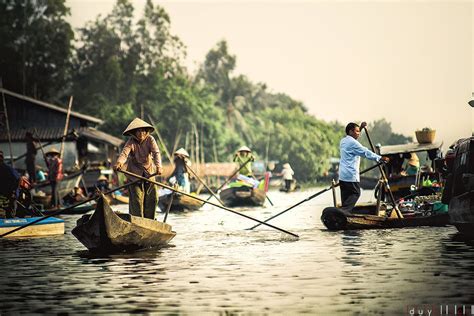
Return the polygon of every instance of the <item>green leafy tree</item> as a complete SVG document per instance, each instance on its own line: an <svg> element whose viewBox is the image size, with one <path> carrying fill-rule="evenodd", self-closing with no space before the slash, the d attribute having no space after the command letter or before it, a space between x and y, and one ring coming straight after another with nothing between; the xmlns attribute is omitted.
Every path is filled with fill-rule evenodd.
<svg viewBox="0 0 474 316"><path fill-rule="evenodd" d="M0 0L0 76L3 80L4 88L47 101L55 101L64 94L68 87L70 68L71 47L74 34L70 25L65 19L70 13L63 0L26 0L22 1L6 0Z"/></svg>

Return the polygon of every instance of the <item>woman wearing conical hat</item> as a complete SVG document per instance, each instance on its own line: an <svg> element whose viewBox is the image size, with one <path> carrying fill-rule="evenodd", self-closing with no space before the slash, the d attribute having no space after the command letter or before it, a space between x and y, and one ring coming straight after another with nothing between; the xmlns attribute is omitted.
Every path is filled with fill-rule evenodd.
<svg viewBox="0 0 474 316"><path fill-rule="evenodd" d="M406 169L405 172L406 175L416 175L420 167L420 164L418 156L417 157L416 153L411 153L411 156L407 163Z"/></svg>
<svg viewBox="0 0 474 316"><path fill-rule="evenodd" d="M118 158L114 168L116 170L120 170L126 163L127 171L145 177L149 177L155 174L160 175L162 172L161 155L157 144L154 137L149 134L155 130L150 124L136 117L128 126L123 133L124 136L130 136ZM156 185L150 183L141 181L129 187L130 198L129 199L129 211L131 215L144 217L154 219L156 206L158 201ZM154 176L149 179L154 179Z"/></svg>
<svg viewBox="0 0 474 316"><path fill-rule="evenodd" d="M286 192L289 192L291 188L291 184L293 180L294 171L292 169L289 163L285 163L284 165L283 163L283 168L281 173L283 178L285 182L285 188Z"/></svg>
<svg viewBox="0 0 474 316"><path fill-rule="evenodd" d="M59 181L63 178L63 163L60 154L60 152L54 147L45 153L48 170L48 180L50 181L52 196L52 207L54 208L60 206L60 198L58 195L57 185Z"/></svg>
<svg viewBox="0 0 474 316"><path fill-rule="evenodd" d="M239 163L239 167L243 165L244 165L241 169L239 173L242 175L249 177L253 177L252 166L251 161L252 163L255 159L251 152L250 148L246 146L241 146L237 151L234 157L233 161ZM249 158L251 160L248 162Z"/></svg>
<svg viewBox="0 0 474 316"><path fill-rule="evenodd" d="M171 180L174 176L175 180L179 187L179 189L187 193L190 193L190 186L189 175L188 171L186 167L191 165L188 152L183 148L179 148L174 154L174 164L175 168L170 178Z"/></svg>

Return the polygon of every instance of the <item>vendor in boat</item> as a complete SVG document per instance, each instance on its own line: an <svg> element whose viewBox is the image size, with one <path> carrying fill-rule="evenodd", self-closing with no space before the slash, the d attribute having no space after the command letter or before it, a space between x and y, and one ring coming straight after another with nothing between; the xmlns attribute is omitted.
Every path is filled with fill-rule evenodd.
<svg viewBox="0 0 474 316"><path fill-rule="evenodd" d="M189 174L186 166L191 166L191 163L189 159L189 153L183 148L179 148L174 154L174 164L175 168L170 178L169 182L173 184L177 184L180 190L190 194L190 187Z"/></svg>
<svg viewBox="0 0 474 316"><path fill-rule="evenodd" d="M98 190L102 192L106 192L109 190L110 190L109 182L106 176L104 175L100 175L97 179L96 186Z"/></svg>
<svg viewBox="0 0 474 316"><path fill-rule="evenodd" d="M58 192L57 188L58 182L62 180L63 176L63 163L60 157L60 153L57 149L53 147L49 151L45 153L48 170L48 180L50 181L52 198L52 208L60 207L60 197L58 196Z"/></svg>
<svg viewBox="0 0 474 316"><path fill-rule="evenodd" d="M253 177L252 166L251 161L252 163L255 159L251 152L250 148L246 146L241 146L237 151L234 157L233 161L239 163L239 167L243 166L240 170L240 174L247 177Z"/></svg>
<svg viewBox="0 0 474 316"><path fill-rule="evenodd" d="M286 192L289 192L291 189L291 183L293 182L293 178L294 172L289 163L285 163L283 166L282 173L281 172L284 182L285 180L285 188Z"/></svg>
<svg viewBox="0 0 474 316"><path fill-rule="evenodd" d="M17 197L19 184L20 176L12 167L6 164L4 160L4 156L2 151L0 151L0 209L6 212L1 215L8 217L14 217L16 207L15 202Z"/></svg>
<svg viewBox="0 0 474 316"><path fill-rule="evenodd" d="M114 167L115 170L120 170L127 161L127 171L145 177L149 177L156 174L161 176L162 170L161 155L155 139L149 134L155 130L150 124L136 117L128 126L123 133L124 136L130 136L123 149ZM155 185L148 182L141 181L129 187L129 211L131 215L144 217L151 219L155 219L155 211L158 201L157 190ZM133 177L128 180L135 181ZM154 176L149 179L154 180Z"/></svg>
<svg viewBox="0 0 474 316"><path fill-rule="evenodd" d="M420 169L420 164L418 156L417 157L416 153L411 153L410 159L408 161L405 169L401 174L406 176L415 175L417 174L419 169Z"/></svg>
<svg viewBox="0 0 474 316"><path fill-rule="evenodd" d="M339 181L341 193L342 208L348 210L352 210L360 196L360 178L359 173L360 157L362 157L379 162L381 160L388 162L388 157L382 157L374 153L365 147L361 145L357 139L360 137L360 129L364 128L367 124L362 121L361 126L351 122L345 127L346 136L341 140L340 145Z"/></svg>

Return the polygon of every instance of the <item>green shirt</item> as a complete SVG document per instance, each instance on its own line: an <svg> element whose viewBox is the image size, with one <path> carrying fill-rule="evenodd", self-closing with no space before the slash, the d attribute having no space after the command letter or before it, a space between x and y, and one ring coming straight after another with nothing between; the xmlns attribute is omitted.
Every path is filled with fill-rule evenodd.
<svg viewBox="0 0 474 316"><path fill-rule="evenodd" d="M247 160L252 159L244 166L243 166L239 173L245 176L251 176L253 175L251 165L252 167L252 163L250 162L254 161L254 156L251 154L250 154L246 156L235 155L233 161L239 163L239 167L243 165Z"/></svg>

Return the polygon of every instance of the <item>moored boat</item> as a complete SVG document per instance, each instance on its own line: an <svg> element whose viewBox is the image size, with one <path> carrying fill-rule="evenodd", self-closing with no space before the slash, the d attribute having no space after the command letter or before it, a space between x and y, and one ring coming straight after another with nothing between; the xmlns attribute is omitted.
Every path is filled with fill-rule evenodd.
<svg viewBox="0 0 474 316"><path fill-rule="evenodd" d="M376 215L377 206L373 203L368 205L357 205L351 212L337 207L328 207L324 209L321 218L321 220L326 227L331 230L374 229L397 228L427 226L445 226L450 224L449 219L449 215L445 212L441 212L424 216L422 215L415 216L415 214L405 214L403 218L397 218L395 211L390 212L395 216L386 216Z"/></svg>
<svg viewBox="0 0 474 316"><path fill-rule="evenodd" d="M77 222L76 227L72 230L72 234L87 248L91 251L104 252L118 252L138 250L140 249L161 247L167 244L176 234L168 224L154 220L131 215L113 212L108 203L102 196L98 201L95 211L92 215L83 215Z"/></svg>
<svg viewBox="0 0 474 316"><path fill-rule="evenodd" d="M6 236L7 237L33 237L55 235L59 235L64 234L65 230L64 225L64 220L52 217L50 217L24 228L17 231ZM42 217L28 217L26 218L22 218L0 219L0 235L4 234L17 228L26 225L35 221Z"/></svg>
<svg viewBox="0 0 474 316"><path fill-rule="evenodd" d="M204 202L198 200L184 195L178 194L168 194L160 196L158 205L161 211L166 212L171 200L172 203L169 212L173 212L192 211L200 209L203 206Z"/></svg>

